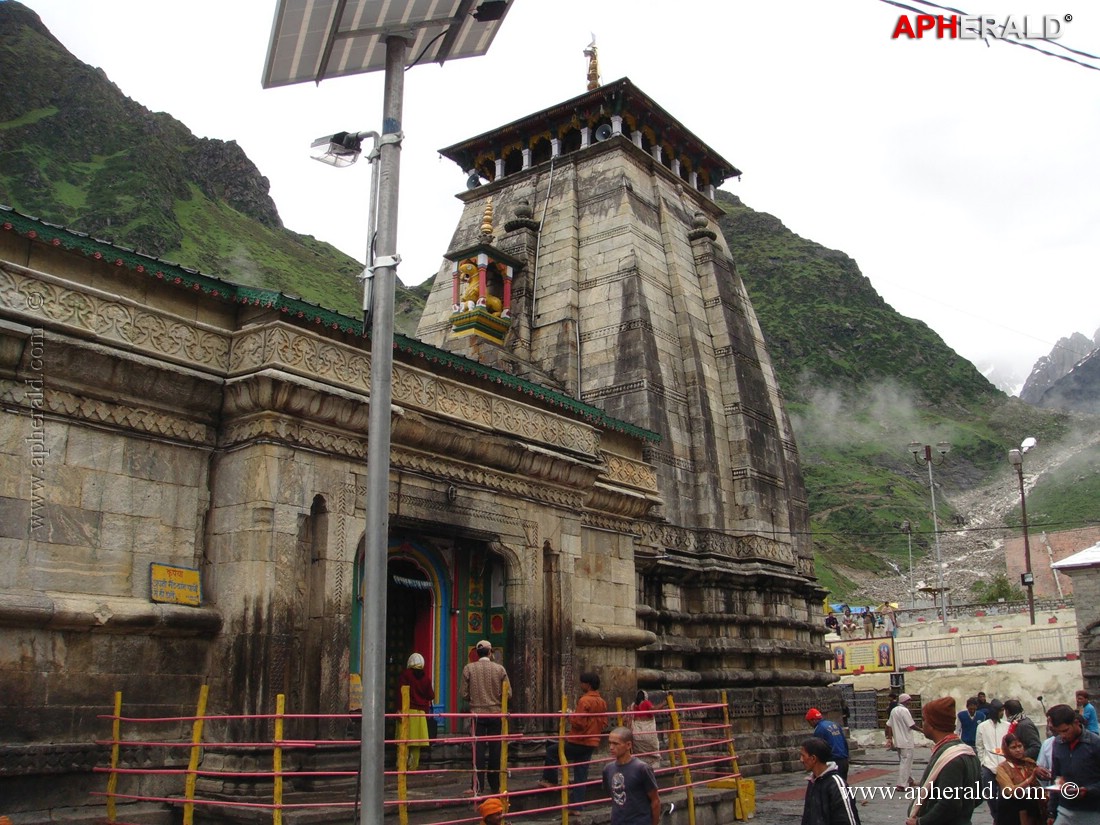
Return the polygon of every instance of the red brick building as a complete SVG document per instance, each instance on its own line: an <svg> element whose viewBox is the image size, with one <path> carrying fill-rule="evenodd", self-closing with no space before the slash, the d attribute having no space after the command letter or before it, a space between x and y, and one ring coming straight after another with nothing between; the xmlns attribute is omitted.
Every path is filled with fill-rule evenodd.
<svg viewBox="0 0 1100 825"><path fill-rule="evenodd" d="M1029 531L1032 570L1034 575L1034 594L1036 598L1053 598L1073 596L1072 578L1064 574L1059 574L1056 581L1051 565L1095 544L1100 541L1100 527L1095 526L1050 533L1039 530ZM1018 583L1025 568L1024 541L1022 534L1006 540L1004 550L1008 577L1011 582Z"/></svg>

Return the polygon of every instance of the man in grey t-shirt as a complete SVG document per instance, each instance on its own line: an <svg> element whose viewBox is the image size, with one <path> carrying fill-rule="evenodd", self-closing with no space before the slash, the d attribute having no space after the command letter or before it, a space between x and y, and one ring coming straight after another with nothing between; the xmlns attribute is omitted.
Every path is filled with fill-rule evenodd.
<svg viewBox="0 0 1100 825"><path fill-rule="evenodd" d="M630 729L618 726L609 733L609 748L615 760L604 767L602 776L604 791L611 797L611 825L658 825L661 816L658 785L652 769L648 764L633 756L633 736Z"/></svg>

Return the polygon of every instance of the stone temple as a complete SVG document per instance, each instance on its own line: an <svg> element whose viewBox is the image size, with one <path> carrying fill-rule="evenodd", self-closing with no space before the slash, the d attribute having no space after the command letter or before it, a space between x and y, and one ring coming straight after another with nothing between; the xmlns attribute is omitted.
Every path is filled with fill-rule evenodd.
<svg viewBox="0 0 1100 825"><path fill-rule="evenodd" d="M478 639L492 639L513 680L515 712L555 711L585 668L600 672L605 696L630 699L638 686L709 699L726 689L746 773L791 767L809 706L835 709L819 617L824 592L814 578L805 494L788 417L751 304L725 242L715 231L714 188L739 172L625 78L443 150L476 185L459 196L465 207L414 339L398 336L394 348L389 553L388 581L387 666L390 688L410 651L421 651L435 680L440 711L459 712L458 675ZM357 321L279 293L216 278L0 209L0 659L6 682L0 717L0 800L24 822L48 821L50 809L95 805L108 726L102 719L118 690L130 715L189 715L205 683L210 714L270 714L283 693L290 713L341 714L356 706L369 390L369 344ZM302 722L290 736L339 738L336 722ZM259 727L235 722L217 730L230 741L251 742ZM326 750L326 766L358 757ZM217 789L228 798L248 791L235 785ZM208 760L245 760L229 751ZM163 790L152 776L143 791Z"/></svg>
<svg viewBox="0 0 1100 825"><path fill-rule="evenodd" d="M463 214L417 330L422 341L550 387L659 435L642 449L653 470L660 500L633 523L634 621L615 620L615 605L587 597L598 580L609 578L582 553L578 578L593 580L572 597L573 638L580 645L595 632L623 647L641 686L682 690L733 689L734 715L799 716L813 704L804 688L832 681L821 669L821 642L816 621L823 592L815 583L806 498L791 427L755 314L725 241L709 227L723 212L714 202L715 187L740 172L625 78L440 151L470 176ZM753 733L776 733L757 721L743 726L739 749L744 753ZM601 664L580 646L577 654L587 667ZM637 630L645 630L647 644L637 646Z"/></svg>

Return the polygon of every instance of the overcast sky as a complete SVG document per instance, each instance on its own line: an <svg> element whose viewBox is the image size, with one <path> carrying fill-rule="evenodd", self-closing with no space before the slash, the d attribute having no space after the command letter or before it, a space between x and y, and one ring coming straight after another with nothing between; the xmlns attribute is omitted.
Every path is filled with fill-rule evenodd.
<svg viewBox="0 0 1100 825"><path fill-rule="evenodd" d="M435 150L585 92L586 61L581 52L595 33L604 82L627 77L744 173L723 186L753 208L773 214L799 235L852 255L879 293L898 311L926 322L962 355L979 364L996 357L1025 371L1059 339L1077 330L1091 337L1100 324L1100 73L1003 42L890 38L902 10L879 0L756 2L728 0L516 0L487 56L416 67L406 74L398 250L404 259L398 274L406 284L419 283L437 270L457 222L466 174ZM309 142L329 132L380 129L382 98L380 73L264 91L259 85L273 20L274 0L95 0L24 0L75 56L105 71L124 93L152 110L169 112L199 136L237 141L268 179L284 224L364 259L368 165L334 170L308 159ZM1090 1L1071 8L989 2L963 11L993 16L1075 13L1058 44L1100 55L1100 7ZM1100 59L1078 58L1099 69Z"/></svg>

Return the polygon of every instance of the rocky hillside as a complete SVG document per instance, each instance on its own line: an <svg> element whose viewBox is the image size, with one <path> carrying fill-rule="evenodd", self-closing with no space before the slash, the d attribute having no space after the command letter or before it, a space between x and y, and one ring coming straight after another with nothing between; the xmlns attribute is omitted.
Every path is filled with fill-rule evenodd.
<svg viewBox="0 0 1100 825"><path fill-rule="evenodd" d="M1077 411L1100 416L1100 349L1096 349L1080 361L1065 375L1060 378L1044 391L1037 405L1046 408Z"/></svg>
<svg viewBox="0 0 1100 825"><path fill-rule="evenodd" d="M196 138L184 125L166 113L154 113L124 95L102 72L78 61L48 31L34 12L16 2L0 2L0 151L0 202L25 213L233 281L262 284L355 316L360 313L357 277L363 266L328 244L284 228L265 178L235 142ZM400 287L398 329L413 331L423 298Z"/></svg>
<svg viewBox="0 0 1100 825"><path fill-rule="evenodd" d="M1057 406L1049 403L1043 404L1043 397L1057 382L1069 374L1077 364L1100 347L1100 330L1097 330L1092 340L1079 332L1075 332L1070 336L1059 340L1048 355L1041 358L1036 362L1020 393L1020 398L1028 403L1043 406Z"/></svg>

